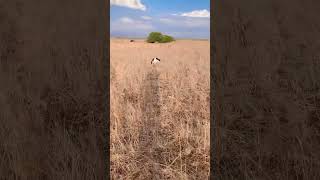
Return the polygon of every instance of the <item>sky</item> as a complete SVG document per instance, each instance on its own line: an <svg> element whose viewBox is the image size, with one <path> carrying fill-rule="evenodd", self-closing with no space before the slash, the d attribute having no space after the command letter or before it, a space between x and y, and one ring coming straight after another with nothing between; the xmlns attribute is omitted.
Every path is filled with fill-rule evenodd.
<svg viewBox="0 0 320 180"><path fill-rule="evenodd" d="M110 0L110 33L111 37L121 37L142 38L146 38L150 32L154 31L161 32L164 34L170 35L176 38L205 39L210 39L210 0Z"/></svg>

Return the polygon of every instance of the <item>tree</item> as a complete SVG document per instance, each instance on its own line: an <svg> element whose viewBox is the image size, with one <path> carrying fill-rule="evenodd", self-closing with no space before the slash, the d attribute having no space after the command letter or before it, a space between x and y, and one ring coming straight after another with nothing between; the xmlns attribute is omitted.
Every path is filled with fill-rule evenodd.
<svg viewBox="0 0 320 180"><path fill-rule="evenodd" d="M174 38L170 36L166 35L163 35L161 38L160 43L165 43L174 41Z"/></svg>
<svg viewBox="0 0 320 180"><path fill-rule="evenodd" d="M147 42L152 43L158 42L161 41L162 34L159 32L151 32L148 37L147 40Z"/></svg>
<svg viewBox="0 0 320 180"><path fill-rule="evenodd" d="M162 35L162 33L158 32L151 32L148 37L147 40L148 43L153 43L157 42L161 43L165 43L174 41L174 38L170 36L166 35Z"/></svg>

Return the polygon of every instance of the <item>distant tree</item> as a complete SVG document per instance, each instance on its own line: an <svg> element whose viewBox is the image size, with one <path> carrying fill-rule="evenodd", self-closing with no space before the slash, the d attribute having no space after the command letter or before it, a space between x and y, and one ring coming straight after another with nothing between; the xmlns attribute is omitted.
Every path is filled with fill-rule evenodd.
<svg viewBox="0 0 320 180"><path fill-rule="evenodd" d="M174 38L168 35L163 35L161 38L160 43L165 43L174 41Z"/></svg>
<svg viewBox="0 0 320 180"><path fill-rule="evenodd" d="M148 37L147 40L147 42L152 43L158 42L161 41L162 34L159 32L151 32Z"/></svg>
<svg viewBox="0 0 320 180"><path fill-rule="evenodd" d="M147 40L148 43L153 43L157 42L161 43L165 43L174 41L174 38L170 36L166 35L162 35L162 33L160 32L151 32L148 37Z"/></svg>

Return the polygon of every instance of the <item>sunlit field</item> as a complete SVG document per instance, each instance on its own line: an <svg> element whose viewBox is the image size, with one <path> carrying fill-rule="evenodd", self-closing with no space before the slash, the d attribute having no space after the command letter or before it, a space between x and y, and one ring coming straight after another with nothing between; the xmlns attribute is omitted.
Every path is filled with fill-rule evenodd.
<svg viewBox="0 0 320 180"><path fill-rule="evenodd" d="M178 40L171 43L157 44L147 43L143 40L136 40L132 42L128 39L120 39L112 38L110 44L111 67L110 106L111 126L111 142L110 146L111 156L111 173L112 179L207 179L209 175L210 129L209 107L210 77L210 42L206 40ZM155 65L151 65L151 59L155 57L161 58L161 62Z"/></svg>

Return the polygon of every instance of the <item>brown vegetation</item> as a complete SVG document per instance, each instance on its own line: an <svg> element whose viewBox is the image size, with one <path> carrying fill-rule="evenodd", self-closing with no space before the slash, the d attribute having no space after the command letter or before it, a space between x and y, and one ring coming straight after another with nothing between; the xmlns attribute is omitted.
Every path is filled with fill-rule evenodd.
<svg viewBox="0 0 320 180"><path fill-rule="evenodd" d="M71 1L32 1L15 0L5 1L1 0L0 5L0 107L0 179L50 179L54 180L61 179L103 179L106 173L103 146L105 141L103 137L104 124L102 118L106 108L102 102L105 98L103 75L104 70L102 52L106 28L100 25L104 22L105 9L99 9L107 4L83 0Z"/></svg>
<svg viewBox="0 0 320 180"><path fill-rule="evenodd" d="M277 179L281 180L304 179L320 179L320 97L319 90L320 86L319 35L319 2L288 0L282 1L270 0L264 0L257 2L247 0L239 1L215 1L213 20L215 24L213 28L214 45L216 45L213 68L221 69L220 73L214 70L212 76L219 83L212 86L220 85L222 98L214 102L220 105L213 112L213 118L221 112L223 118L215 118L213 143L211 147L213 152L212 161L213 177L223 179ZM218 92L211 88L214 98L220 98Z"/></svg>
<svg viewBox="0 0 320 180"><path fill-rule="evenodd" d="M110 146L111 156L111 171L112 179L209 179L209 153L210 149L209 138L209 84L210 62L209 41L181 40L167 44L150 44L141 40L131 43L124 39L112 39L110 47L111 65L111 98L110 102L111 108L110 114L111 118L111 142ZM161 58L161 63L151 66L150 61L155 57Z"/></svg>

